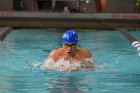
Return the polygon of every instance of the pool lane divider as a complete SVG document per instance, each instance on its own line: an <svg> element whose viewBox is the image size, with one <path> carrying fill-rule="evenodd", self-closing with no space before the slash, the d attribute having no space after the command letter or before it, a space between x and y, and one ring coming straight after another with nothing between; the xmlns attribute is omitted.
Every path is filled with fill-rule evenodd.
<svg viewBox="0 0 140 93"><path fill-rule="evenodd" d="M12 28L10 27L5 27L1 33L0 34L0 41L2 42L6 37L12 30Z"/></svg>
<svg viewBox="0 0 140 93"><path fill-rule="evenodd" d="M138 54L139 57L140 55L140 42L127 31L127 29L119 29L120 32L129 40L133 47L137 48Z"/></svg>

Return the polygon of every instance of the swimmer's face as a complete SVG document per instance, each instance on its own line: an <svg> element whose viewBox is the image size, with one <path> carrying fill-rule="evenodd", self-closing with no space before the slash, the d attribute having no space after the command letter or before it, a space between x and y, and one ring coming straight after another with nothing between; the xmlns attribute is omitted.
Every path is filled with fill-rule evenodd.
<svg viewBox="0 0 140 93"><path fill-rule="evenodd" d="M77 43L64 43L63 46L66 50L68 54L69 52L69 54L72 53L70 54L75 53L77 45Z"/></svg>

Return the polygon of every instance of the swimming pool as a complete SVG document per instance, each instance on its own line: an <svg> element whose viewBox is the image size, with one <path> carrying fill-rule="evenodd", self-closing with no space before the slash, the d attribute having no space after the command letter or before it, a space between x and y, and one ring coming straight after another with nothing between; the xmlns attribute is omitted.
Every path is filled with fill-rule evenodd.
<svg viewBox="0 0 140 93"><path fill-rule="evenodd" d="M0 92L3 93L139 93L140 89L140 58L137 53L136 49L132 47L129 41L118 31L107 31L109 30L103 31L77 30L80 40L79 46L90 50L93 55L96 62L95 70L91 71L87 71L67 72L51 71L47 71L43 69L38 65L42 64L50 51L56 48L61 47L61 37L64 30L54 29L16 29L11 32L3 42L0 42ZM134 32L130 33L137 37L135 38L139 38L139 31Z"/></svg>
<svg viewBox="0 0 140 93"><path fill-rule="evenodd" d="M140 40L140 30L134 31L132 30L130 31L131 35L133 35L139 42Z"/></svg>

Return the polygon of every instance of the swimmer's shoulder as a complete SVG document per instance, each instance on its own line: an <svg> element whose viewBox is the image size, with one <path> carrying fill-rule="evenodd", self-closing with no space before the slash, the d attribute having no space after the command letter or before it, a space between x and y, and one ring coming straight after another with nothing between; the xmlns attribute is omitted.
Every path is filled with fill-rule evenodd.
<svg viewBox="0 0 140 93"><path fill-rule="evenodd" d="M62 52L62 48L57 48L59 49L55 49L50 52L50 55L54 55Z"/></svg>
<svg viewBox="0 0 140 93"><path fill-rule="evenodd" d="M48 58L53 58L54 60L58 60L62 54L62 48L57 48L59 49L56 49L51 52L50 53L48 56Z"/></svg>
<svg viewBox="0 0 140 93"><path fill-rule="evenodd" d="M79 53L83 55L88 58L91 58L92 56L92 55L90 51L84 48L78 48Z"/></svg>

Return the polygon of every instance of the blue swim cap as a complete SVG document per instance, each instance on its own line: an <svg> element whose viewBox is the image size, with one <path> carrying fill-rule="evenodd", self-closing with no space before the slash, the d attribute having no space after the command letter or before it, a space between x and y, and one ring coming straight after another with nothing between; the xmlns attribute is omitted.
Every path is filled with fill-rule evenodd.
<svg viewBox="0 0 140 93"><path fill-rule="evenodd" d="M63 35L62 39L62 43L77 43L78 41L78 37L77 33L73 30L67 30Z"/></svg>

